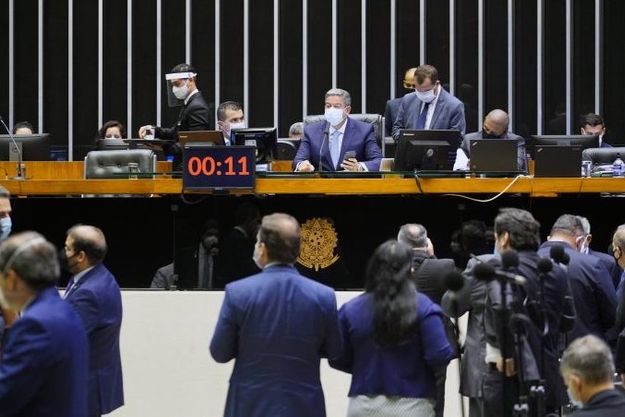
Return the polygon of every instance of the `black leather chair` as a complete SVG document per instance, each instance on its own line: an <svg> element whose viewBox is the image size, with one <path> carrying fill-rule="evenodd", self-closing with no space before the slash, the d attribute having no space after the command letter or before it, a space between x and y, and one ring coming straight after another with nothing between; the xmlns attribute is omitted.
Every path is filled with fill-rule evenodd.
<svg viewBox="0 0 625 417"><path fill-rule="evenodd" d="M290 140L278 139L276 146L276 151L275 160L289 160L289 161L293 160L296 154L297 150L297 146Z"/></svg>
<svg viewBox="0 0 625 417"><path fill-rule="evenodd" d="M150 150L106 150L102 151L90 151L85 158L84 165L84 179L127 179L127 175L129 171L128 167L130 163L138 163L139 173L152 173L156 171L156 154Z"/></svg>
<svg viewBox="0 0 625 417"><path fill-rule="evenodd" d="M378 114L350 114L349 117L353 118L353 119L369 123L373 125L375 133L376 141L382 150L384 149L382 145L383 143L385 130L384 125L385 121L383 116ZM309 115L304 118L304 127L308 124L320 121L325 119L324 115Z"/></svg>

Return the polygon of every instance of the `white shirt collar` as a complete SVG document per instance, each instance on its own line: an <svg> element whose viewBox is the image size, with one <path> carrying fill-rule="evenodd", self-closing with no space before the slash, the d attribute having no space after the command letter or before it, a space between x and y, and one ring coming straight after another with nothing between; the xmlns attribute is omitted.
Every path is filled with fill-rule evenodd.
<svg viewBox="0 0 625 417"><path fill-rule="evenodd" d="M191 97L196 94L199 93L199 90L196 88L193 92L189 93L189 94L185 100L184 101L184 102L185 107L188 103Z"/></svg>
<svg viewBox="0 0 625 417"><path fill-rule="evenodd" d="M96 266L94 265L78 273L73 276L74 281L74 285L79 282L79 280L83 277L91 270Z"/></svg>
<svg viewBox="0 0 625 417"><path fill-rule="evenodd" d="M348 121L349 117L347 117L340 128L338 129L336 129L332 126L330 126L329 134L332 135L335 131L339 131L340 133L344 135L345 131Z"/></svg>

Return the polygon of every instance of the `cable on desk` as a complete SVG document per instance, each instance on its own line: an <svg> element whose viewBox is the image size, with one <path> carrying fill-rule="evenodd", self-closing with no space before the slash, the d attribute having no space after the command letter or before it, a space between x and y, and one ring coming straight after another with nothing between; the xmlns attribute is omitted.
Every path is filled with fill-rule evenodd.
<svg viewBox="0 0 625 417"><path fill-rule="evenodd" d="M495 200L507 192L520 178L525 177L522 175L517 175L503 190L494 196L488 199L479 199L459 194L442 194L442 196L446 196L463 198L472 201L480 203L487 203L491 202Z"/></svg>

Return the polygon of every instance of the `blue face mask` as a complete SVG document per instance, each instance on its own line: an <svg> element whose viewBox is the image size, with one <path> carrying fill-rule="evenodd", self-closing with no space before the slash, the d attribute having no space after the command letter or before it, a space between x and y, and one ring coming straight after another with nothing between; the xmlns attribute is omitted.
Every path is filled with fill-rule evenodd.
<svg viewBox="0 0 625 417"><path fill-rule="evenodd" d="M12 221L10 216L6 216L8 217L1 218L0 221L0 241L3 241L8 238L9 234L11 233L12 227Z"/></svg>

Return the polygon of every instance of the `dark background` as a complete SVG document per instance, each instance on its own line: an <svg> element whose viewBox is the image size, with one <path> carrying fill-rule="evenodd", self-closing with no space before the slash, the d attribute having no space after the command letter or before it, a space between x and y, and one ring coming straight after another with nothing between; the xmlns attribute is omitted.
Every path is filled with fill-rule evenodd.
<svg viewBox="0 0 625 417"><path fill-rule="evenodd" d="M277 212L286 212L296 217L302 223L313 217L323 217L333 221L338 237L338 249L346 274L334 270L316 276L311 270L304 273L336 288L353 288L362 286L367 259L376 247L388 239L396 238L399 227L406 223L421 223L427 228L438 257L450 256L450 236L465 220L480 219L491 225L500 207L518 207L530 210L541 224L541 237L545 239L554 221L563 213L583 215L591 221L593 238L592 249L606 252L615 228L621 222L625 198L600 198L596 195L538 198L507 196L488 204L472 202L453 197L431 196L291 196L287 195L259 197L197 196L183 198L176 196L157 198L19 198L12 201L14 231L38 230L59 247L63 247L66 230L76 223L93 224L102 228L109 243L109 252L105 263L116 276L121 286L133 288L148 287L156 270L173 260L174 232L176 226L179 247L190 242L198 242L202 226L207 219L218 220L222 237L235 226L234 218L237 207L246 201L257 205L262 215Z"/></svg>
<svg viewBox="0 0 625 417"><path fill-rule="evenodd" d="M75 159L80 159L90 148L98 128L97 98L97 0L73 1L74 29L73 80L67 78L68 1L46 0L44 4L44 113L42 130L53 134L53 144L67 145L68 123L73 126ZM338 51L337 84L353 94L353 112L361 112L361 65L367 65L367 111L383 113L385 103L390 95L390 0L367 0L367 22L361 20L361 0L338 0ZM484 54L485 86L478 85L478 0L456 0L456 93L466 104L468 132L477 128L477 99L480 88L484 90L484 110L507 106L507 3L502 0L484 0L485 27ZM132 133L136 135L138 126L156 121L156 2L135 0L132 4ZM514 4L514 130L523 135L535 133L537 124L536 103L536 0L516 0ZM603 110L610 132L608 141L621 144L625 131L625 20L621 0L604 0L603 16ZM273 125L273 0L250 0L250 86L248 106L251 126ZM282 136L286 135L290 124L302 118L302 5L299 1L283 0L279 2L279 129ZM103 120L116 119L127 125L127 0L105 0L104 5L104 93ZM15 0L15 121L30 120L38 128L37 0ZM567 126L557 119L565 105L565 0L545 0L544 21L544 110L542 124L545 133L563 133ZM578 131L578 115L594 110L594 0L573 0L573 133ZM312 114L321 112L324 92L331 87L331 0L308 0L308 111ZM221 100L243 100L243 0L221 1ZM214 101L214 32L215 0L192 0L192 61L199 73L199 87L208 101ZM419 0L397 0L396 55L396 95L404 94L401 83L404 70L419 63ZM449 82L449 1L426 0L426 61L438 67L443 84ZM162 0L162 75L185 58L185 0ZM0 7L0 113L7 120L9 111L8 48L9 31L8 18L9 0L1 0ZM175 120L179 110L167 108L164 87L161 98L162 124L169 127ZM361 62L360 46L361 24L366 24L367 42L367 63ZM68 117L68 82L73 83L74 113Z"/></svg>

